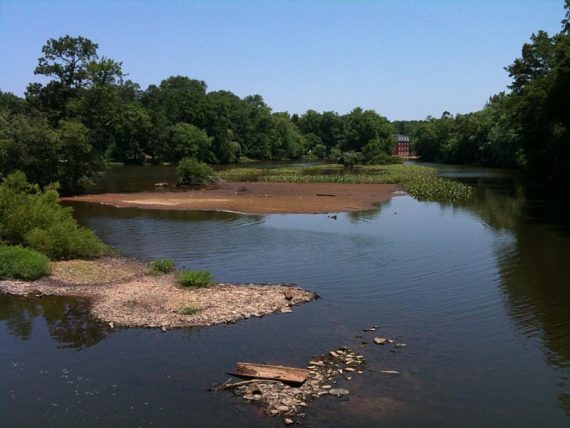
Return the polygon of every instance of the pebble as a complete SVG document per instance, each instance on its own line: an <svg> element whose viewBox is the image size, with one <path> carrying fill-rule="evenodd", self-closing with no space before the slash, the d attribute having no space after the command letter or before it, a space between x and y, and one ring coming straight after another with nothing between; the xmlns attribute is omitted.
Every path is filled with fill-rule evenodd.
<svg viewBox="0 0 570 428"><path fill-rule="evenodd" d="M375 344L382 345L388 342L388 339L384 338L375 337L373 340Z"/></svg>
<svg viewBox="0 0 570 428"><path fill-rule="evenodd" d="M380 371L380 373L385 374L393 375L397 375L401 373L399 371L387 370L383 370L385 371Z"/></svg>
<svg viewBox="0 0 570 428"><path fill-rule="evenodd" d="M347 389L339 388L334 388L329 390L329 394L338 396L347 395L349 394L349 391Z"/></svg>
<svg viewBox="0 0 570 428"><path fill-rule="evenodd" d="M293 424L294 421L293 420L289 418L285 418L284 421L284 422L286 425L290 425Z"/></svg>

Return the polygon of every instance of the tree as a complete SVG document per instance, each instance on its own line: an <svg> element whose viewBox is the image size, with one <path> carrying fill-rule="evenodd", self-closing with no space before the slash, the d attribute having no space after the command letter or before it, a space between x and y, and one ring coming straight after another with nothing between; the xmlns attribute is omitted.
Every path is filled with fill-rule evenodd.
<svg viewBox="0 0 570 428"><path fill-rule="evenodd" d="M342 151L362 151L364 147L372 140L377 140L386 153L391 153L394 143L392 137L393 133L393 129L387 119L378 115L375 111L369 110L365 111L358 107L351 111L346 117L345 125L341 145Z"/></svg>
<svg viewBox="0 0 570 428"><path fill-rule="evenodd" d="M205 131L187 123L178 123L169 128L168 133L168 144L165 149L165 153L164 157L169 160L174 161L189 157L202 161L210 162L214 159L211 150L212 138L207 135Z"/></svg>
<svg viewBox="0 0 570 428"><path fill-rule="evenodd" d="M33 73L43 75L54 78L57 83L63 87L69 89L83 87L89 76L88 68L90 63L98 58L97 53L98 45L83 37L72 37L67 35L56 39L49 39L42 49L43 56L38 59L38 65Z"/></svg>

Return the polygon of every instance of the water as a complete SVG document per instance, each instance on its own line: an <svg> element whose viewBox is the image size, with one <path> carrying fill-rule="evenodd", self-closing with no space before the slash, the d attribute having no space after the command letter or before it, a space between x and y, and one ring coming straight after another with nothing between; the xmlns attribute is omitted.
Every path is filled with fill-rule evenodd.
<svg viewBox="0 0 570 428"><path fill-rule="evenodd" d="M210 384L225 381L234 363L241 360L303 366L311 356L347 344L367 356L369 371L344 384L351 392L348 399L325 398L312 402L304 426L473 427L567 427L570 423L570 214L568 208L526 193L511 175L503 171L445 166L440 173L472 183L479 189L473 200L460 206L418 202L407 196L399 196L369 212L340 214L336 221L325 215L285 215L245 216L223 213L191 213L117 208L75 203L76 218L126 255L146 260L164 256L176 260L179 266L211 270L219 281L296 282L319 293L322 299L295 308L293 313L249 320L234 325L163 332L143 329L111 330L88 317L86 302L73 299L0 297L0 426L169 426L278 426L280 421L264 416L259 408L245 405L229 393L208 393ZM396 338L409 345L392 353L391 348L372 345L359 348L362 329L374 324L382 325L377 335ZM136 174L126 169L124 181L137 190ZM402 376L390 377L377 373L381 370L399 370Z"/></svg>

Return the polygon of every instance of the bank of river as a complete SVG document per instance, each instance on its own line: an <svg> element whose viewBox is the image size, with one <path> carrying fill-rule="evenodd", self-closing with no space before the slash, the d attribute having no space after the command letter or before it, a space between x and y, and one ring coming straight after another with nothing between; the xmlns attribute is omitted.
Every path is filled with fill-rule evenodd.
<svg viewBox="0 0 570 428"><path fill-rule="evenodd" d="M176 273L164 274L153 273L144 263L119 257L105 257L95 260L75 260L51 262L51 275L35 281L9 280L0 280L0 293L16 296L32 296L36 297L53 296L81 297L89 300L91 315L113 327L148 327L161 328L163 332L170 328L205 327L223 323L232 323L252 317L261 317L274 313L290 313L294 305L308 302L316 298L315 294L289 284L273 285L214 283L208 286L197 288L177 285Z"/></svg>
<svg viewBox="0 0 570 428"><path fill-rule="evenodd" d="M87 302L63 297L25 298L0 295L0 415L7 426L255 426L266 427L278 424L255 406L243 406L243 400L226 392L210 393L211 384L224 382L236 361L253 361L302 367L315 355L347 345L367 359L364 373L338 385L351 391L347 397L315 400L302 423L307 426L388 426L392 427L517 426L566 427L570 419L570 289L570 212L558 203L527 195L510 175L491 170L444 167L442 172L477 186L476 198L461 205L418 202L407 195L393 198L368 211L339 214L336 220L326 215L243 215L224 213L151 210L73 203L77 218L107 242L118 247L124 255L146 261L160 257L173 258L181 268L209 269L220 282L296 282L324 297L315 304L297 306L291 314L252 319L232 325L166 331L142 329L112 329L90 317ZM137 184L138 169L114 170L114 192L153 189ZM362 344L362 329L379 324L377 335L406 343L405 349ZM148 185L164 180L151 166L148 174L156 174ZM398 370L402 375L392 377L379 374L383 370Z"/></svg>

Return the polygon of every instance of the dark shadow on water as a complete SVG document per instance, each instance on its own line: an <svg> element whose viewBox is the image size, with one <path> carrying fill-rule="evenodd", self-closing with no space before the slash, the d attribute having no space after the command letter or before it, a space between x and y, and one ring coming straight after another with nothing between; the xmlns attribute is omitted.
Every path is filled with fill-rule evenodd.
<svg viewBox="0 0 570 428"><path fill-rule="evenodd" d="M52 339L58 343L60 348L84 349L95 345L107 337L113 331L109 326L93 319L89 315L89 302L81 299L48 296L40 297L24 297L0 295L0 322L5 323L6 331L22 340L29 340L32 336L34 329L38 324L43 322Z"/></svg>

